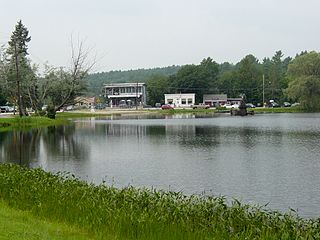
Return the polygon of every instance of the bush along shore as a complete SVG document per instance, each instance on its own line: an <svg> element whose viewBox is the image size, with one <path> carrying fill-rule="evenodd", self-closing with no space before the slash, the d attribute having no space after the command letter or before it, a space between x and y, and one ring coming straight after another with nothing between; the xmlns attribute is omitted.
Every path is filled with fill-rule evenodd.
<svg viewBox="0 0 320 240"><path fill-rule="evenodd" d="M293 213L283 214L273 211L266 210L260 207L244 205L237 201L227 204L223 197L210 197L194 195L190 196L185 196L181 193L142 189L127 187L120 189L102 184L98 186L81 181L69 174L61 173L53 174L40 169L29 169L11 164L0 164L0 196L10 207L31 212L36 216L54 221L64 222L73 225L90 233L96 239L124 239L269 239L320 239L320 219L303 219Z"/></svg>

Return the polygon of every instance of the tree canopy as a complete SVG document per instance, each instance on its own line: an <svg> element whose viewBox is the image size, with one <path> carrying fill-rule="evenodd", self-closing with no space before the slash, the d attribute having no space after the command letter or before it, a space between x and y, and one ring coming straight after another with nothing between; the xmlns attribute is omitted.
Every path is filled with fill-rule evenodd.
<svg viewBox="0 0 320 240"><path fill-rule="evenodd" d="M286 92L289 98L300 102L303 108L309 111L320 111L320 53L314 52L315 51L297 56L289 65L288 70L289 85Z"/></svg>

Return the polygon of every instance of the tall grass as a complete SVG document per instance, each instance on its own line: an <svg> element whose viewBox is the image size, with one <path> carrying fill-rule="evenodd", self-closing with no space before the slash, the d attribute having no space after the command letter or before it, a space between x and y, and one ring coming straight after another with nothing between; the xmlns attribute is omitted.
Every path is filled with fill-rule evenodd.
<svg viewBox="0 0 320 240"><path fill-rule="evenodd" d="M0 118L0 129L6 130L17 129L31 128L48 126L66 124L68 123L68 121L64 119L60 119L56 120L54 119L50 119L46 117L33 117L29 116L27 117L16 117L4 118Z"/></svg>
<svg viewBox="0 0 320 240"><path fill-rule="evenodd" d="M269 108L259 108L261 107L252 109L255 113L299 113L308 112L299 107L287 107Z"/></svg>
<svg viewBox="0 0 320 240"><path fill-rule="evenodd" d="M0 197L11 206L19 209L32 211L35 215L74 224L93 233L97 238L106 239L108 235L116 236L117 239L320 239L320 219L303 219L293 213L283 214L273 211L269 211L259 207L244 205L236 200L231 204L227 204L223 197L210 197L194 195L186 196L180 193L128 187L120 189L102 184L98 186L81 181L69 174L52 174L39 169L27 169L16 165L6 164L0 164Z"/></svg>

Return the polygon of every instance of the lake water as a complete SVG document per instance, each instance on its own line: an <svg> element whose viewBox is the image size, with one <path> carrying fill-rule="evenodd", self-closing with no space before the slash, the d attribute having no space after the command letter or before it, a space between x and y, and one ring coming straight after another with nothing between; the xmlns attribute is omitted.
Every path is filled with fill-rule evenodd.
<svg viewBox="0 0 320 240"><path fill-rule="evenodd" d="M13 162L32 167L40 167L50 171L66 171L90 182L98 183L105 181L118 187L129 185L151 187L168 190L181 191L186 194L201 194L222 195L239 199L244 203L267 204L269 208L285 212L292 208L298 211L298 214L304 217L320 217L320 114L258 114L246 117L232 117L226 114L215 114L202 116L186 115L166 116L93 118L76 120L74 125L31 130L26 132L13 131L0 133L0 162Z"/></svg>

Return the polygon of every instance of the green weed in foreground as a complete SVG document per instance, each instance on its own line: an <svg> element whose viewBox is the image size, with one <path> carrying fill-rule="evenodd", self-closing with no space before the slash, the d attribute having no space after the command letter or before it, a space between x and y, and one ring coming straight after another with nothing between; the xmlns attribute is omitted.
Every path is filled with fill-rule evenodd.
<svg viewBox="0 0 320 240"><path fill-rule="evenodd" d="M320 239L320 219L303 219L293 214L284 214L265 210L259 207L244 205L237 201L230 205L226 204L224 198L220 198L200 196L185 196L180 193L141 189L130 187L119 189L103 185L97 186L80 181L69 175L48 173L40 169L26 169L12 164L0 164L0 197L12 207L30 211L39 216L74 224L81 228L85 229L101 239L108 239L107 236L113 236L117 239Z"/></svg>

